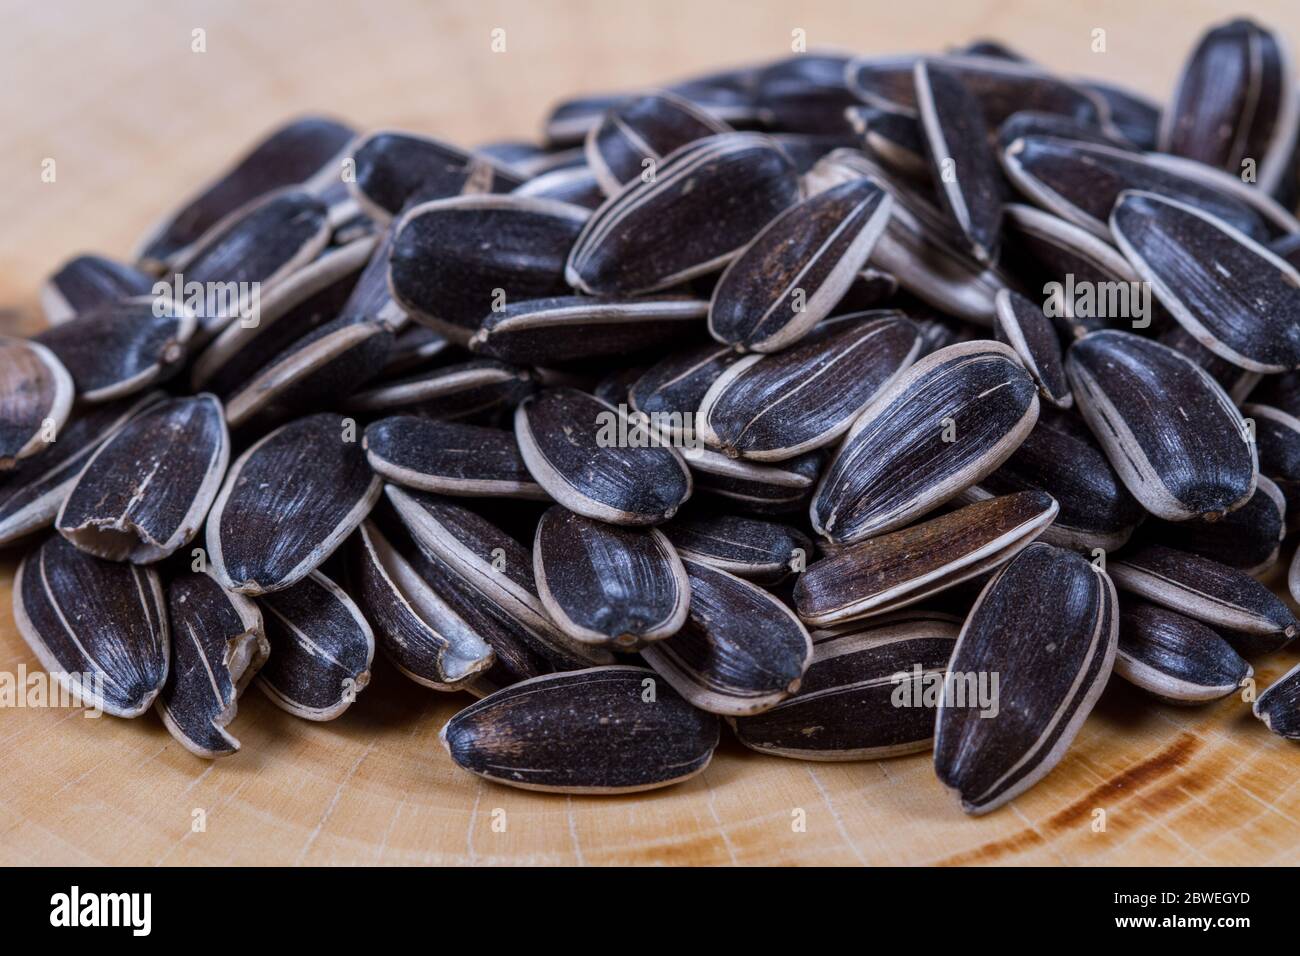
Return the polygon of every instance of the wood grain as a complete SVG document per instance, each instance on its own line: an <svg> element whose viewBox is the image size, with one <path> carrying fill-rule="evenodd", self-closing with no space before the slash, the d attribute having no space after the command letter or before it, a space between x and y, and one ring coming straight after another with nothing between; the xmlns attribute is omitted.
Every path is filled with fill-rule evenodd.
<svg viewBox="0 0 1300 956"><path fill-rule="evenodd" d="M423 690L381 663L372 684L342 720L322 725L296 720L251 691L231 727L244 751L212 764L189 755L152 715L135 721L85 718L74 710L0 710L0 864L412 863L1171 864L1298 864L1300 856L1300 748L1270 735L1237 698L1195 710L1156 705L1121 683L1110 688L1065 760L1043 783L989 818L967 819L935 779L927 757L842 765L806 764L752 754L728 740L704 775L672 790L626 797L569 799L500 788L454 770L436 738L440 726L468 698ZM38 285L62 258L89 249L125 257L148 226L265 131L292 113L323 110L365 127L400 125L470 144L503 137L535 138L548 102L573 92L645 85L716 66L784 55L794 28L806 30L809 44L878 52L933 48L992 34L1068 73L1095 73L1163 97L1200 27L1236 13L1237 5L1188 0L1070 4L1039 2L782 3L664 0L651 4L592 2L359 3L23 2L0 2L0 109L7 147L0 156L0 328L34 328ZM15 632L10 604L13 557L0 564L0 671L35 670L35 659ZM1300 36L1300 12L1291 0L1255 0L1252 14ZM1256 664L1262 687L1300 659L1294 650ZM491 53L491 30L506 29L507 53ZM207 53L189 51L194 28L207 30ZM57 182L41 183L41 161L56 159ZM1089 49L1097 28L1106 30L1107 53Z"/></svg>

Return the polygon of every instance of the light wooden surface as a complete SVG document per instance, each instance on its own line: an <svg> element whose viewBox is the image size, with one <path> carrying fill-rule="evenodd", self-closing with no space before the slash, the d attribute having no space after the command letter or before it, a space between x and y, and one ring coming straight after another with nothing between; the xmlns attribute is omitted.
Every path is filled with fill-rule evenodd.
<svg viewBox="0 0 1300 956"><path fill-rule="evenodd" d="M1195 710L1151 704L1126 685L1111 687L1061 766L1042 784L991 817L967 819L935 779L927 757L845 765L797 763L750 753L727 741L706 774L671 790L614 799L548 797L486 784L454 770L437 740L437 730L467 698L424 691L380 662L373 682L346 717L324 726L296 720L250 690L232 727L244 751L214 764L189 756L152 715L130 722L60 710L0 709L0 864L411 863L779 863L1300 864L1300 747L1270 736L1237 698ZM805 29L810 45L879 52L937 48L989 34L1068 73L1095 73L1163 97L1200 27L1235 13L1236 6L1202 2L933 2L713 3L703 0L628 2L307 3L33 2L0 2L0 327L31 328L39 282L63 257L88 249L124 257L150 223L269 128L298 111L326 111L366 128L393 124L465 142L535 137L548 102L578 91L634 87L788 52L792 29ZM12 625L9 560L0 562L0 672L37 666ZM1300 12L1291 0L1254 1L1252 14L1300 36ZM1262 687L1300 659L1293 651L1256 664ZM491 30L506 29L506 53L491 53ZM43 159L56 159L57 182L40 182ZM206 30L207 53L189 51L195 28ZM1106 30L1107 52L1089 49L1097 28Z"/></svg>

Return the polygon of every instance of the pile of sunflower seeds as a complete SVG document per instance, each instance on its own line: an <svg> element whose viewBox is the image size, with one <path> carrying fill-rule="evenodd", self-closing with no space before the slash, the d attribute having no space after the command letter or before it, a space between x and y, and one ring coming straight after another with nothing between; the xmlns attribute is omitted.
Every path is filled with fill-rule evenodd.
<svg viewBox="0 0 1300 956"><path fill-rule="evenodd" d="M1239 695L1274 733L1300 740L1300 667L1256 695L1250 658L1279 651L1300 623L1261 581L1300 522L1300 231L1297 219L1297 77L1279 36L1239 19L1201 37L1166 108L1108 83L1063 78L991 41L936 56L856 57L809 53L648 91L566 100L546 118L544 144L505 142L468 150L414 132L359 133L336 121L306 117L279 129L153 229L129 264L92 254L68 260L45 284L46 332L0 343L0 543L26 547L13 588L16 623L39 662L85 702L123 718L154 710L184 747L205 758L239 749L228 728L248 684L305 720L338 718L368 685L376 646L411 681L476 697L441 730L456 765L502 784L563 793L616 793L671 785L706 768L724 729L758 752L805 760L868 760L932 749L937 776L972 814L990 811L1026 790L1058 764L1114 673L1161 701L1191 705ZM1300 598L1300 561L1292 561L1289 587Z"/></svg>

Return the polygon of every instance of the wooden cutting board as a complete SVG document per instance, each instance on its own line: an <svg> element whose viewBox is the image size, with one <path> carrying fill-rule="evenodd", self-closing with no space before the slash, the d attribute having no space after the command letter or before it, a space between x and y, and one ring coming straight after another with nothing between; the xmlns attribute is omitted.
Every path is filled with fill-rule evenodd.
<svg viewBox="0 0 1300 956"><path fill-rule="evenodd" d="M342 719L325 725L296 720L250 690L232 727L244 750L222 762L201 762L173 741L153 714L134 721L84 718L79 710L0 709L0 864L417 863L847 864L980 863L1087 864L1300 864L1300 747L1271 736L1238 698L1191 710L1154 704L1120 681L1109 689L1064 761L1041 785L987 818L967 819L935 779L927 756L836 766L754 755L728 740L705 773L671 790L618 798L550 797L487 784L455 770L437 740L438 729L469 697L425 691L380 661L372 684ZM810 47L840 46L864 52L930 50L989 34L1067 73L1092 73L1163 97L1201 26L1232 15L1236 5L1184 0L1087 4L910 0L903 4L823 1L813 9L783 2L529 3L149 3L144 1L37 3L0 2L0 118L6 143L0 159L0 330L35 329L38 284L65 256L90 249L125 258L150 223L287 115L326 111L363 127L402 126L470 144L501 138L535 138L548 103L564 94L644 86L714 67L784 56L799 29ZM12 623L13 554L0 561L0 673L37 668ZM1291 0L1255 0L1255 16L1300 36L1300 13ZM1300 660L1292 651L1256 664L1261 688ZM40 180L45 159L55 160L56 182ZM495 29L504 29L506 52L491 52ZM207 52L193 52L194 30L202 30ZM1105 30L1106 52L1092 51L1097 30Z"/></svg>

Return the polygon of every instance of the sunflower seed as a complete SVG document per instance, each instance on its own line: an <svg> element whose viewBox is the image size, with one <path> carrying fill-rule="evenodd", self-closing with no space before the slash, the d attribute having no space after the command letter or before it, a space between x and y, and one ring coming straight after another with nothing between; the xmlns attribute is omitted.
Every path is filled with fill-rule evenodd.
<svg viewBox="0 0 1300 956"><path fill-rule="evenodd" d="M669 92L685 98L705 110L718 121L735 124L756 125L760 120L756 98L756 91L759 70L751 68L741 68L720 71L698 76L672 84L667 88Z"/></svg>
<svg viewBox="0 0 1300 956"><path fill-rule="evenodd" d="M41 302L44 315L48 324L57 325L82 313L122 299L150 294L154 284L153 278L137 269L104 257L95 255L80 255L66 262L45 282L41 292Z"/></svg>
<svg viewBox="0 0 1300 956"><path fill-rule="evenodd" d="M0 336L0 473L12 470L20 461L47 450L68 417L74 397L73 378L49 348L36 342Z"/></svg>
<svg viewBox="0 0 1300 956"><path fill-rule="evenodd" d="M1111 216L1111 230L1122 251L1177 320L1202 345L1236 365L1258 372L1281 372L1300 367L1300 271L1222 221L1188 205L1147 193L1123 192Z"/></svg>
<svg viewBox="0 0 1300 956"><path fill-rule="evenodd" d="M1158 341L1185 355L1210 374L1236 404L1240 405L1264 377L1260 373L1247 370L1214 353L1199 343L1188 330L1175 323L1159 335Z"/></svg>
<svg viewBox="0 0 1300 956"><path fill-rule="evenodd" d="M674 443L683 443L683 438L694 437L696 413L704 397L713 383L724 371L742 358L742 354L728 346L711 343L673 352L646 370L629 389L627 400L630 407L657 425L657 430Z"/></svg>
<svg viewBox="0 0 1300 956"><path fill-rule="evenodd" d="M412 198L440 199L464 194L506 192L518 187L524 180L484 155L473 155L455 146L432 138L397 131L379 131L361 138L351 150L356 177L348 184L360 205L370 216L381 222L397 215Z"/></svg>
<svg viewBox="0 0 1300 956"><path fill-rule="evenodd" d="M732 458L705 448L699 448L692 453L689 464L697 487L752 512L763 514L780 514L799 510L805 505L822 469L826 455L816 450L779 462L761 464Z"/></svg>
<svg viewBox="0 0 1300 956"><path fill-rule="evenodd" d="M339 178L342 154L355 133L348 127L328 119L306 116L277 129L231 168L149 233L136 256L146 267L160 272L164 266L173 268L187 255L188 249L219 222L238 209L275 190L329 177Z"/></svg>
<svg viewBox="0 0 1300 956"><path fill-rule="evenodd" d="M1080 83L1081 88L1104 101L1108 113L1107 124L1123 137L1128 143L1143 151L1155 150L1161 115L1160 107L1145 97L1130 90L1095 80L1087 80Z"/></svg>
<svg viewBox="0 0 1300 956"><path fill-rule="evenodd" d="M552 150L583 143L590 131L597 126L608 111L618 106L626 98L618 94L598 94L568 99L557 103L550 112L544 122L544 130L547 144Z"/></svg>
<svg viewBox="0 0 1300 956"><path fill-rule="evenodd" d="M860 179L830 188L788 209L770 222L725 270L716 288L709 310L709 331L717 340L761 352L775 352L799 340L844 297L885 227L893 200L870 180Z"/></svg>
<svg viewBox="0 0 1300 956"><path fill-rule="evenodd" d="M155 706L167 730L189 751L199 757L214 758L236 753L241 744L225 729L236 716L237 698L269 657L270 645L265 635L261 612L251 600L223 589L209 574L187 572L167 582L167 606L172 634L170 672Z"/></svg>
<svg viewBox="0 0 1300 956"><path fill-rule="evenodd" d="M879 106L866 106L856 105L848 108L846 115L848 122L863 139L867 152L883 164L901 176L920 181L930 176L930 167L926 153L925 134L915 111Z"/></svg>
<svg viewBox="0 0 1300 956"><path fill-rule="evenodd" d="M408 324L397 333L380 377L386 381L413 371L430 368L452 354L452 345L445 337L429 328L418 324Z"/></svg>
<svg viewBox="0 0 1300 956"><path fill-rule="evenodd" d="M417 416L401 415L378 420L366 427L363 444L370 466L387 480L406 487L447 495L525 498L535 500L549 500L549 496L529 475L512 432L470 425L441 422Z"/></svg>
<svg viewBox="0 0 1300 956"><path fill-rule="evenodd" d="M1231 197L1251 209L1264 221L1272 235L1283 236L1300 232L1300 220L1289 210L1252 182L1243 181L1242 177L1193 159L1162 153L1149 153L1144 156L1145 162L1187 179L1195 181Z"/></svg>
<svg viewBox="0 0 1300 956"><path fill-rule="evenodd" d="M1287 739L1300 740L1300 665L1297 665L1267 688L1253 704L1253 713L1274 733Z"/></svg>
<svg viewBox="0 0 1300 956"><path fill-rule="evenodd" d="M1046 492L1028 491L972 504L928 521L841 549L810 565L794 587L793 600L801 619L811 626L826 627L883 614L917 602L1003 564L1034 540L1057 517L1057 504Z"/></svg>
<svg viewBox="0 0 1300 956"><path fill-rule="evenodd" d="M687 621L677 634L644 647L642 657L695 707L717 714L740 716L763 712L797 691L812 654L812 643L803 625L789 608L754 584L703 563L683 560L690 584L690 606Z"/></svg>
<svg viewBox="0 0 1300 956"><path fill-rule="evenodd" d="M418 409L428 416L443 419L462 418L486 412L514 407L533 387L532 376L525 370L493 360L481 359L436 368L360 391L349 400L350 408L362 412L382 412L395 409Z"/></svg>
<svg viewBox="0 0 1300 956"><path fill-rule="evenodd" d="M461 345L467 342L484 317L517 300L562 295L568 291L564 281L565 258L589 215L586 209L552 200L486 195L461 196L424 203L407 211L396 225L390 261L390 285L396 301L417 319Z"/></svg>
<svg viewBox="0 0 1300 956"><path fill-rule="evenodd" d="M1261 476L1266 476L1274 482L1287 501L1286 519L1288 532L1300 529L1300 421L1279 409L1263 404L1242 405L1242 413L1248 421L1253 423Z"/></svg>
<svg viewBox="0 0 1300 956"><path fill-rule="evenodd" d="M916 62L913 72L917 106L940 199L977 261L987 263L996 262L1002 218L1001 196L1002 188L997 162L989 143L989 132L979 102L965 87L961 75L937 63L921 59Z"/></svg>
<svg viewBox="0 0 1300 956"><path fill-rule="evenodd" d="M73 413L48 450L33 458L24 460L16 468L0 477L0 546L7 545L32 532L51 524L86 463L102 444L139 412L161 400L160 392L97 406L85 406Z"/></svg>
<svg viewBox="0 0 1300 956"><path fill-rule="evenodd" d="M1105 329L1076 342L1067 353L1067 373L1081 412L1128 490L1154 515L1173 521L1203 516L1212 520L1246 503L1253 493L1258 472L1255 449L1239 412L1221 387L1201 367L1172 349L1129 333Z"/></svg>
<svg viewBox="0 0 1300 956"><path fill-rule="evenodd" d="M1019 139L1026 136L1048 136L1072 141L1088 143L1139 152L1132 144L1109 134L1104 128L1081 122L1073 118L1056 114L1031 111L1022 111L1013 114L1005 120L997 130L997 143L1003 150Z"/></svg>
<svg viewBox="0 0 1300 956"><path fill-rule="evenodd" d="M731 724L742 743L756 751L803 760L838 761L878 759L929 750L934 736L935 707L923 703L926 681L941 683L958 635L958 625L940 622L915 622L885 625L832 637L815 643L812 660L798 693L762 714L732 719ZM901 698L913 702L909 707L895 703Z"/></svg>
<svg viewBox="0 0 1300 956"><path fill-rule="evenodd" d="M547 511L538 524L533 553L533 566L539 596L551 617L564 632L577 641L632 651L678 632L686 619L691 589L684 568L668 538L659 529L625 529L597 522L556 506Z"/></svg>
<svg viewBox="0 0 1300 956"><path fill-rule="evenodd" d="M606 195L615 195L626 184L637 180L676 149L703 138L730 131L730 127L679 96L666 93L653 93L624 101L611 109L586 136L585 153L588 165Z"/></svg>
<svg viewBox="0 0 1300 956"><path fill-rule="evenodd" d="M79 548L98 557L141 564L156 562L173 554L197 534L224 478L230 455L230 441L219 400L204 393L198 397L170 399L139 413L99 447L77 479L56 517L56 530Z"/></svg>
<svg viewBox="0 0 1300 956"><path fill-rule="evenodd" d="M703 328L701 321L709 311L707 302L681 297L629 300L575 296L566 296L511 303L501 310L489 313L468 343L471 351L511 362L542 364L629 355L687 338Z"/></svg>
<svg viewBox="0 0 1300 956"><path fill-rule="evenodd" d="M898 528L949 500L1000 466L1032 429L1038 415L1037 389L1008 346L983 341L950 346L923 358L880 394L850 429L815 492L810 511L813 529L828 541L843 545Z"/></svg>
<svg viewBox="0 0 1300 956"><path fill-rule="evenodd" d="M700 437L730 456L759 461L784 460L831 443L840 437L873 399L892 384L915 360L922 346L919 331L902 313L880 313L880 319L852 323L841 331L814 337L776 355L750 355L726 369L713 383L701 401L698 412Z"/></svg>
<svg viewBox="0 0 1300 956"><path fill-rule="evenodd" d="M205 388L219 395L229 395L265 365L268 359L339 314L377 243L372 236L324 253L278 286L261 301L256 322L231 322L197 357L191 369L190 382L194 390Z"/></svg>
<svg viewBox="0 0 1300 956"><path fill-rule="evenodd" d="M565 274L570 285L588 294L638 294L658 290L719 269L738 254L765 225L800 198L798 174L790 159L766 137L749 133L727 133L696 141L673 152L659 166L652 182L633 181L592 215L570 252Z"/></svg>
<svg viewBox="0 0 1300 956"><path fill-rule="evenodd" d="M1284 603L1265 586L1244 572L1208 558L1157 545L1148 544L1108 562L1109 572L1118 586L1152 602L1213 626L1238 649L1246 653L1269 653L1284 646L1295 636L1300 625Z"/></svg>
<svg viewBox="0 0 1300 956"><path fill-rule="evenodd" d="M848 57L832 54L799 53L771 64L760 70L755 78L754 94L761 120L769 127L805 133L844 132L847 127L843 111L856 101L845 85L845 72L849 61Z"/></svg>
<svg viewBox="0 0 1300 956"><path fill-rule="evenodd" d="M410 492L389 484L384 493L409 534L428 558L435 559L477 591L494 608L527 630L528 639L553 661L567 668L610 663L614 659L609 652L574 640L554 624L539 593L531 553L509 535L479 515L451 501L421 492Z"/></svg>
<svg viewBox="0 0 1300 956"><path fill-rule="evenodd" d="M42 667L79 702L120 717L135 717L149 710L167 678L170 654L167 614L159 578L151 568L108 562L85 554L55 534L24 556L13 581L13 609L16 626Z"/></svg>
<svg viewBox="0 0 1300 956"><path fill-rule="evenodd" d="M1268 478L1260 475L1254 495L1246 504L1217 521L1192 520L1179 522L1153 521L1148 528L1153 538L1168 546L1214 559L1229 566L1243 569L1252 574L1262 573L1276 561L1286 529L1286 500L1280 489Z"/></svg>
<svg viewBox="0 0 1300 956"><path fill-rule="evenodd" d="M313 571L285 589L258 597L266 632L271 648L270 658L257 675L256 684L276 706L296 716L316 722L336 719L354 702L358 693L368 685L375 647L373 631L356 605L340 587L318 571Z"/></svg>
<svg viewBox="0 0 1300 956"><path fill-rule="evenodd" d="M670 518L692 494L691 474L679 453L627 418L623 412L573 388L549 388L524 400L515 412L515 431L521 453L532 476L554 499L580 515L617 524L636 525L656 524ZM626 432L626 440L620 443L620 432Z"/></svg>
<svg viewBox="0 0 1300 956"><path fill-rule="evenodd" d="M997 313L994 329L996 339L1012 347L1037 384L1040 397L1058 408L1070 408L1074 402L1065 374L1060 341L1044 310L1019 293L1007 289L999 292L996 299Z"/></svg>
<svg viewBox="0 0 1300 956"><path fill-rule="evenodd" d="M1280 36L1240 17L1205 32L1187 62L1160 127L1159 150L1195 158L1238 175L1247 161L1258 163L1258 188L1267 193L1276 189L1292 160L1300 112L1290 54Z"/></svg>
<svg viewBox="0 0 1300 956"><path fill-rule="evenodd" d="M1031 788L1059 763L1105 686L1116 655L1118 611L1114 587L1109 578L1079 555L1043 544L1032 544L1004 568L983 591L963 627L949 665L949 675L936 721L935 768L941 782L956 792L966 813L983 815ZM957 703L955 689L971 675L997 678L993 713L971 701L968 689L964 707Z"/></svg>
<svg viewBox="0 0 1300 956"><path fill-rule="evenodd" d="M368 467L359 441L347 439L352 426L339 415L320 413L283 425L251 446L231 467L208 517L206 536L208 557L219 581L229 589L254 596L291 587L319 567L365 517L381 494L381 481Z"/></svg>
<svg viewBox="0 0 1300 956"><path fill-rule="evenodd" d="M712 514L701 511L674 520L663 527L663 531L682 558L710 565L742 578L769 586L779 583L804 566L813 553L813 543L800 530L781 524L748 517Z"/></svg>
<svg viewBox="0 0 1300 956"><path fill-rule="evenodd" d="M357 598L368 619L374 623L380 647L399 670L418 683L439 690L457 690L487 670L496 662L493 650L439 595L426 576L427 558L404 536L387 537L374 522L364 521L359 530L358 551Z"/></svg>
<svg viewBox="0 0 1300 956"><path fill-rule="evenodd" d="M456 713L439 734L453 761L461 768L495 782L524 789L558 793L599 794L627 793L668 786L700 773L709 764L721 733L717 718L697 711L644 667L608 666L534 678L497 692Z"/></svg>
<svg viewBox="0 0 1300 956"><path fill-rule="evenodd" d="M226 407L227 420L235 429L255 421L264 427L277 424L354 390L380 372L385 364L394 337L387 323L344 314L307 334L284 350L227 399Z"/></svg>
<svg viewBox="0 0 1300 956"><path fill-rule="evenodd" d="M1269 228L1254 209L1220 190L1152 164L1143 157L1122 149L1040 136L1027 136L1013 142L1001 153L1004 172L1018 190L1045 209L1108 242L1112 240L1107 220L1121 193L1130 190L1146 191L1187 203L1212 214L1259 242L1269 239Z"/></svg>
<svg viewBox="0 0 1300 956"><path fill-rule="evenodd" d="M33 341L46 346L71 374L78 396L82 401L94 403L107 401L137 392L177 372L185 356L185 344L196 330L197 318L187 309L149 296L124 300L83 314L37 335Z"/></svg>
<svg viewBox="0 0 1300 956"><path fill-rule="evenodd" d="M555 200L593 210L602 205L606 197L596 178L588 167L584 165L575 167L552 170L527 181L510 194L517 197Z"/></svg>
<svg viewBox="0 0 1300 956"><path fill-rule="evenodd" d="M1122 483L1084 423L1077 418L1047 408L1032 431L1002 466L962 494L963 500L971 501L1032 490L1046 491L1059 505L1059 511L1053 523L1041 534L1045 542L1088 553L1097 547L1107 551L1120 549L1146 514Z"/></svg>
<svg viewBox="0 0 1300 956"><path fill-rule="evenodd" d="M1253 668L1222 638L1210 628L1190 618L1150 603L1126 598L1120 609L1119 640L1114 669L1118 675L1163 700L1177 704L1194 704L1220 699L1236 692L1253 674Z"/></svg>

